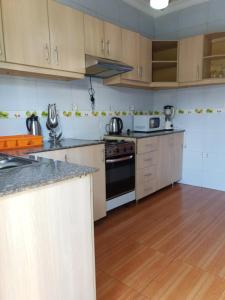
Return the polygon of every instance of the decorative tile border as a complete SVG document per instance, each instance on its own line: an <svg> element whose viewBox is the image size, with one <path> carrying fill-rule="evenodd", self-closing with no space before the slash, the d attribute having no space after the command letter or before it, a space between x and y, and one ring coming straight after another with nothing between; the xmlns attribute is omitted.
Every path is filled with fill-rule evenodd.
<svg viewBox="0 0 225 300"><path fill-rule="evenodd" d="M59 111L59 116L62 118L70 118L91 117L111 117L115 116L122 117L137 115L158 115L162 114L158 111L105 111L94 111L96 112L88 111L68 111L64 110L66 111ZM37 115L41 118L47 118L48 113L46 112L48 111L0 111L0 119L24 119L31 116L33 114Z"/></svg>
<svg viewBox="0 0 225 300"><path fill-rule="evenodd" d="M59 116L62 118L75 118L73 119L84 117L102 117L102 118L115 116L122 117L138 115L162 115L164 112L155 110L156 111L99 111L94 112L90 111L59 111ZM47 111L0 111L0 119L25 119L33 114L37 115L41 118L47 118ZM177 115L181 115L198 114L196 115L205 114L212 114L225 113L225 108L220 109L218 108L195 108L193 109L177 109L176 112Z"/></svg>

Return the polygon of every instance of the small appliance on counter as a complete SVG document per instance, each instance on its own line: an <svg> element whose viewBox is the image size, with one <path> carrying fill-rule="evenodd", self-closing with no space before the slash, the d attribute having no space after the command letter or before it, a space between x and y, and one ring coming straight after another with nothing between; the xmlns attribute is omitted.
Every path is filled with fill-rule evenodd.
<svg viewBox="0 0 225 300"><path fill-rule="evenodd" d="M46 124L47 129L51 132L49 133L50 141L54 143L55 143L61 140L62 134L61 128L59 124L59 118L58 113L56 108L56 104L49 104L48 107L48 116Z"/></svg>
<svg viewBox="0 0 225 300"><path fill-rule="evenodd" d="M114 118L111 118L110 123L106 125L106 128L107 134L112 135L118 135L122 133L123 127L123 122L120 118L116 117L112 117Z"/></svg>
<svg viewBox="0 0 225 300"><path fill-rule="evenodd" d="M134 131L137 132L149 133L150 132L164 130L165 128L165 116L163 115L150 115L146 116L142 115L143 116L134 116Z"/></svg>
<svg viewBox="0 0 225 300"><path fill-rule="evenodd" d="M135 200L135 143L133 142L122 141L112 140L106 140L106 144L105 148L106 154L106 189L107 211L111 210L127 203Z"/></svg>
<svg viewBox="0 0 225 300"><path fill-rule="evenodd" d="M26 120L26 126L28 131L30 135L39 136L43 135L42 134L41 126L39 121L38 116L37 116L33 114L28 118Z"/></svg>
<svg viewBox="0 0 225 300"><path fill-rule="evenodd" d="M175 114L175 110L174 106L169 105L165 105L167 106L164 106L165 124L165 130L172 130L174 129L172 120L174 119Z"/></svg>

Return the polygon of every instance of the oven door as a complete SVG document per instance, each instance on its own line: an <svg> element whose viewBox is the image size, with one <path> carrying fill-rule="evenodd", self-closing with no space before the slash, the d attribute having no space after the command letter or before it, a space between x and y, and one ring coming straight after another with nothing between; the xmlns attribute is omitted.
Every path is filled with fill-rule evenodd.
<svg viewBox="0 0 225 300"><path fill-rule="evenodd" d="M107 159L106 160L106 199L109 200L116 197L127 193L134 190L135 188L135 156L134 154L132 155L125 156L117 158Z"/></svg>

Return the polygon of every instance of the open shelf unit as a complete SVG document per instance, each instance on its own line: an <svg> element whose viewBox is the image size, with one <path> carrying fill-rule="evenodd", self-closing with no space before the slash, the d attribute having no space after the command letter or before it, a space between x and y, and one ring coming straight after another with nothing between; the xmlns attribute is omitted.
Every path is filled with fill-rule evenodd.
<svg viewBox="0 0 225 300"><path fill-rule="evenodd" d="M178 50L178 42L176 41L153 41L152 44L152 81L155 82L176 82L177 80L177 72Z"/></svg>
<svg viewBox="0 0 225 300"><path fill-rule="evenodd" d="M215 33L206 35L204 41L204 46L203 65L203 79L216 79L221 78L219 79L225 78L225 32L221 32L219 33Z"/></svg>

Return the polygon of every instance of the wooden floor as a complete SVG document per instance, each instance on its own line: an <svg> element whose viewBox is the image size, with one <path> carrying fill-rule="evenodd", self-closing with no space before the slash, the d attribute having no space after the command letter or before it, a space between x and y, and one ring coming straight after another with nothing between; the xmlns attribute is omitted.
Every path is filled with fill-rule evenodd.
<svg viewBox="0 0 225 300"><path fill-rule="evenodd" d="M183 185L176 185L175 187L164 190L142 201L138 204L119 209L95 226L97 289L97 300L129 300L162 299L180 300L187 299L201 299L205 300L218 299L225 299L225 193L213 190L204 189Z"/></svg>

